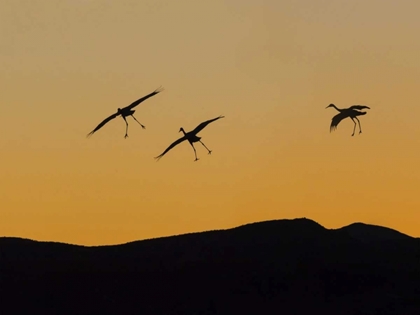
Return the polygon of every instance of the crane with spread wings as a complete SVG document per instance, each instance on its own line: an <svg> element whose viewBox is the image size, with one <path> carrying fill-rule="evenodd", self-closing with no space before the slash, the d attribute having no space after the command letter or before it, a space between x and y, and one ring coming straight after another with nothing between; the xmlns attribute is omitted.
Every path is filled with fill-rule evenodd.
<svg viewBox="0 0 420 315"><path fill-rule="evenodd" d="M134 116L135 110L133 110L133 108L140 104L140 103L153 96L163 91L163 88L159 88L157 89L151 93L137 100L131 104L123 108L118 108L116 113L113 114L107 118L102 121L94 130L90 132L87 136L88 137L92 135L101 128L107 123L120 115L124 120L126 124L126 131L125 138L129 137L128 136L128 123L126 119L127 116L132 116L135 121L139 123L142 128L145 129L145 126L140 123Z"/></svg>
<svg viewBox="0 0 420 315"><path fill-rule="evenodd" d="M366 113L367 112L362 112L358 110L369 109L370 109L370 107L363 105L354 105L348 108L342 109L337 108L334 104L329 104L326 108L332 107L339 111L339 114L335 115L332 119L332 121L330 127L330 132L336 129L339 123L344 119L350 117L354 123L354 128L352 136L354 136L355 131L356 127L356 123L354 119L356 119L359 125L359 134L362 133L360 122L357 116L365 115Z"/></svg>
<svg viewBox="0 0 420 315"><path fill-rule="evenodd" d="M179 132L183 132L184 136L180 138L171 144L163 153L156 157L154 158L158 160L161 158L169 151L177 145L186 140L189 142L193 149L195 154L195 161L197 161L198 160L195 147L194 147L193 143L195 142L199 142L208 150L208 154L211 154L212 151L208 149L205 145L201 140L201 137L198 137L196 134L206 127L209 124L221 118L224 118L224 116L220 116L213 119L208 120L200 124L193 130L189 132L185 132L185 130L181 127L179 131Z"/></svg>

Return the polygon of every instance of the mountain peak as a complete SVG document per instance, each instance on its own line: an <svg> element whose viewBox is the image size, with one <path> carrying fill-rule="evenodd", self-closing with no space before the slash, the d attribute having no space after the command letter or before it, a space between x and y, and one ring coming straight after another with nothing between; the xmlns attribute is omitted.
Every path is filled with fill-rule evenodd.
<svg viewBox="0 0 420 315"><path fill-rule="evenodd" d="M346 231L349 235L356 239L368 242L371 241L380 241L403 240L412 239L412 237L390 228L381 226L368 224L359 222L357 222L341 228L340 230Z"/></svg>

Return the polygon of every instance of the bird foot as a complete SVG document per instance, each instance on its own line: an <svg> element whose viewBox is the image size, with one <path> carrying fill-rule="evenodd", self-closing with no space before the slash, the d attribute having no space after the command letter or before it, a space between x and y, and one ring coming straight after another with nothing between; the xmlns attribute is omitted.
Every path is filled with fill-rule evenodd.
<svg viewBox="0 0 420 315"><path fill-rule="evenodd" d="M125 139L128 138L128 134L127 133L124 137Z"/></svg>
<svg viewBox="0 0 420 315"><path fill-rule="evenodd" d="M209 149L208 154L211 155L212 151L210 150Z"/></svg>
<svg viewBox="0 0 420 315"><path fill-rule="evenodd" d="M143 125L141 125L142 129L146 129L147 128Z"/></svg>
<svg viewBox="0 0 420 315"><path fill-rule="evenodd" d="M354 136L354 132L353 134L350 136Z"/></svg>
<svg viewBox="0 0 420 315"><path fill-rule="evenodd" d="M197 158L193 161L198 161L200 159Z"/></svg>

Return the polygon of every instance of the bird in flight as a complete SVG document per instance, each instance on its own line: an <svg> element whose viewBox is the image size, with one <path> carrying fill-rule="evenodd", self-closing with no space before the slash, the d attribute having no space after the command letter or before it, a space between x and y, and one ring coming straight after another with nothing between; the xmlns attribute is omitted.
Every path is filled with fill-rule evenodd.
<svg viewBox="0 0 420 315"><path fill-rule="evenodd" d="M334 104L331 104L325 108L333 107L340 113L336 115L332 118L332 121L330 127L330 132L336 129L339 123L344 119L350 117L354 123L354 128L352 136L354 136L355 131L356 127L356 123L354 119L356 119L359 125L359 134L362 133L360 122L357 116L365 115L366 113L367 112L362 112L358 110L369 109L370 109L370 107L362 105L354 105L350 107L345 109L341 109L337 108Z"/></svg>
<svg viewBox="0 0 420 315"><path fill-rule="evenodd" d="M171 144L163 153L156 157L154 158L158 160L161 158L170 150L177 145L186 140L188 140L194 151L195 155L195 161L199 160L197 157L196 150L193 144L195 142L199 142L208 150L208 154L211 154L212 151L208 149L205 145L201 140L201 137L198 137L196 134L206 127L206 126L212 122L224 117L225 116L220 116L213 119L208 120L198 125L195 129L191 131L186 133L184 129L181 127L179 131L179 132L183 132L184 136L180 138Z"/></svg>
<svg viewBox="0 0 420 315"><path fill-rule="evenodd" d="M153 92L137 100L131 104L123 108L118 108L116 113L113 114L107 118L102 121L94 130L90 132L87 136L88 137L92 135L110 121L120 115L124 120L126 124L126 131L125 138L129 137L128 136L128 123L126 119L127 116L132 116L135 121L139 123L142 128L145 129L145 126L140 123L134 116L135 110L133 110L133 108L140 104L140 103L153 96L163 91L163 88L158 88Z"/></svg>

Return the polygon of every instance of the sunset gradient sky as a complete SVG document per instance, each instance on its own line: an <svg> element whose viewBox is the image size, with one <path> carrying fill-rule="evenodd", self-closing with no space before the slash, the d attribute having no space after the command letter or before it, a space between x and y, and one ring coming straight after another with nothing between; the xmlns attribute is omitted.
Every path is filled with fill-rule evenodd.
<svg viewBox="0 0 420 315"><path fill-rule="evenodd" d="M415 0L252 0L141 0L6 0L0 2L0 79L1 93L0 235L87 245L116 244L141 239L215 229L224 229L256 221L302 217L310 218L331 229L357 222L387 226L416 237L420 237L420 78L419 1ZM129 138L124 139L125 123L121 118L115 119L87 140L86 134L110 114L161 86L166 90L136 107L136 118L147 127L144 131L129 117ZM180 136L179 128L192 129L202 122L221 115L226 117L209 125L198 135L213 152L211 157L200 144L196 145L199 161L195 163L193 150L188 143L182 143L157 162L153 158ZM331 119L337 112L325 106L331 103L343 108L359 103L372 107L361 119L363 134L351 137L353 122L347 119L332 133L328 132Z"/></svg>

